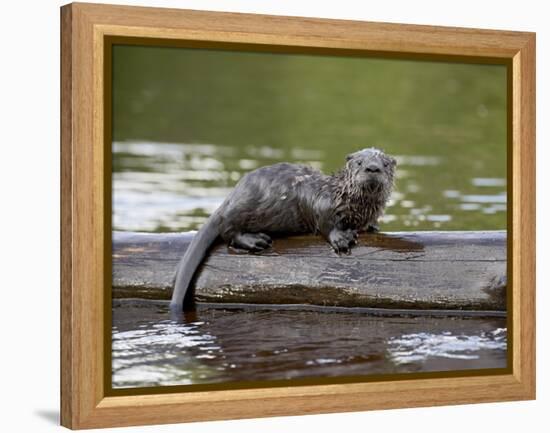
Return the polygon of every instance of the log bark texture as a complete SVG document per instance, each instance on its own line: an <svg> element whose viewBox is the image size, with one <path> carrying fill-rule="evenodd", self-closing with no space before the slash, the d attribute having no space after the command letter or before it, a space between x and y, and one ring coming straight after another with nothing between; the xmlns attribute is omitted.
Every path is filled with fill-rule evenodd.
<svg viewBox="0 0 550 433"><path fill-rule="evenodd" d="M273 249L257 254L238 253L219 243L215 245L197 272L194 284L195 298L200 302L286 305L295 304L327 306L396 309L434 310L506 311L506 232L502 231L484 232L400 232L362 235L359 242L350 255L336 255L324 240L316 236L302 236L274 239ZM113 298L130 298L169 299L175 267L192 238L193 234L156 234L113 232Z"/></svg>

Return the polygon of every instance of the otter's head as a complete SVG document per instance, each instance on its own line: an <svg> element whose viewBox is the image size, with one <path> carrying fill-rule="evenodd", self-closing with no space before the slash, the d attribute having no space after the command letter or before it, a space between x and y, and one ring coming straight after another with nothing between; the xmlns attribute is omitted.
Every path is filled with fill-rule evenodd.
<svg viewBox="0 0 550 433"><path fill-rule="evenodd" d="M368 148L353 153L347 156L346 169L348 176L352 179L355 188L361 188L366 192L379 192L392 190L396 161L394 158L387 155L381 150L374 148Z"/></svg>

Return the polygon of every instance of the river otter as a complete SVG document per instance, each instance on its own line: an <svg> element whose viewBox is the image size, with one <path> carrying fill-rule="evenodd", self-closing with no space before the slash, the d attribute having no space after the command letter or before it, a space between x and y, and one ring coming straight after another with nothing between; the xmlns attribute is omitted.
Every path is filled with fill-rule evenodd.
<svg viewBox="0 0 550 433"><path fill-rule="evenodd" d="M220 237L232 247L257 253L272 246L270 234L293 234L320 233L338 254L348 253L357 240L358 232L377 230L377 220L382 214L392 189L396 160L378 149L370 148L361 150L347 156L346 166L334 175L326 175L308 166L286 163L281 163L257 169L245 175L221 205L209 218L194 237L177 268L171 302L171 311L180 311L190 303L186 294L194 273L213 242Z"/></svg>

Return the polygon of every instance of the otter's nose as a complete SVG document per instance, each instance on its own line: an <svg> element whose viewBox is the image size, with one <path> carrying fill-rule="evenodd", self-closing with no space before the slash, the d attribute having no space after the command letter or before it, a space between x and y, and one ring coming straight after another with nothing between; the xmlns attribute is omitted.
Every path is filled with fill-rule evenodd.
<svg viewBox="0 0 550 433"><path fill-rule="evenodd" d="M372 163L370 164L368 164L365 169L366 169L367 172L378 173L376 172L381 172L381 168L377 165Z"/></svg>

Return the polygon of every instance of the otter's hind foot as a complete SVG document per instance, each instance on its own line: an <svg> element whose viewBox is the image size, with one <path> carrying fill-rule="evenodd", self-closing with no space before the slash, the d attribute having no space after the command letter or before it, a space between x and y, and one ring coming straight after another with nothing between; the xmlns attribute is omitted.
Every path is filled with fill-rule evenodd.
<svg viewBox="0 0 550 433"><path fill-rule="evenodd" d="M238 249L243 249L252 252L258 252L262 251L271 247L272 243L272 239L267 235L263 233L237 233L233 238L230 245Z"/></svg>

